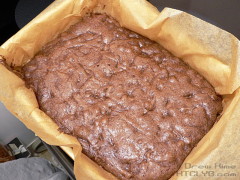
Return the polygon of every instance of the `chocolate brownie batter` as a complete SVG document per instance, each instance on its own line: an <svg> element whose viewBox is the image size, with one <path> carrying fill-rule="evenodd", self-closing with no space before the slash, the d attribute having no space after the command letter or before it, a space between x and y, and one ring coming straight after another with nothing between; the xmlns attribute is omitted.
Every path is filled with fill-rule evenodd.
<svg viewBox="0 0 240 180"><path fill-rule="evenodd" d="M53 41L44 46L42 50L28 63L24 66L23 71L27 85L33 89L37 97L41 109L49 115L59 126L62 131L77 137L83 148L83 152L105 169L121 179L154 180L152 179L164 180L170 178L179 168L192 149L214 124L218 115L222 110L221 99L215 92L213 87L200 75L181 60L172 55L158 44L136 33L122 27L112 18L102 14L93 14L83 18L80 22L72 26Z"/></svg>

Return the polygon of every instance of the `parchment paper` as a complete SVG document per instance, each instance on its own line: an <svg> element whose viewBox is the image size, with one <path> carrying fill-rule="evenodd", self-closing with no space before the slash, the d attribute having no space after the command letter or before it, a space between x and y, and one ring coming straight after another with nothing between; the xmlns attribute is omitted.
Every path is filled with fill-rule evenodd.
<svg viewBox="0 0 240 180"><path fill-rule="evenodd" d="M184 12L177 10L166 8L160 12L148 2L144 0L56 0L39 15L1 46L0 53L12 67L22 66L41 49L43 45L52 40L87 13L92 12L104 12L112 16L119 21L121 25L130 29L158 42L172 53L182 59L206 78L214 87L219 94L224 95L224 110L220 119L209 132L198 144L187 158L180 169L171 179L177 180L184 179L201 179L205 178L214 179L240 179L240 111L240 45L239 40L229 33ZM25 87L24 81L10 71L4 66L0 64L0 99L11 112L48 144L71 147L73 151L75 162L74 168L77 179L85 180L92 179L97 180L116 179L114 176L104 170L81 153L81 147L78 141L73 137L59 132L56 124L43 112L38 108L38 104L35 96L32 90Z"/></svg>

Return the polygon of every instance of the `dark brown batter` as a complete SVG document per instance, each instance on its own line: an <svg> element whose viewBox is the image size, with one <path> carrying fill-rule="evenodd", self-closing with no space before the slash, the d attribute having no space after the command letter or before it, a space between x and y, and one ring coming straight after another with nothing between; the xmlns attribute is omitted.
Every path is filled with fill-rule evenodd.
<svg viewBox="0 0 240 180"><path fill-rule="evenodd" d="M63 132L76 136L79 140L83 147L83 152L105 169L121 179L161 180L170 178L179 168L192 149L209 130L215 122L218 114L222 111L221 98L215 92L212 86L200 75L179 59L172 55L156 43L131 31L121 27L115 20L105 15L93 15L85 17L78 23L62 34L56 39L45 46L23 69L26 82L35 92L41 109L47 113L59 126Z"/></svg>

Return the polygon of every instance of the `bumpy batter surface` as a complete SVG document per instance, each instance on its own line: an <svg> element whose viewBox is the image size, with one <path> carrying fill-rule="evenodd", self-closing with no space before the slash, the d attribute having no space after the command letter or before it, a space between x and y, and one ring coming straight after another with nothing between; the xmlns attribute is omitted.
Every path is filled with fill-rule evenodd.
<svg viewBox="0 0 240 180"><path fill-rule="evenodd" d="M186 157L197 143L211 128L222 109L221 98L217 96L213 88L205 79L179 59L172 55L156 43L131 31L121 27L114 19L105 15L94 14L88 17L84 17L81 21L62 34L56 39L45 46L23 69L26 82L35 92L41 109L47 113L59 126L63 132L76 136L79 140L83 147L84 153L104 168L121 179L141 179L145 180L162 179L167 179L176 172Z"/></svg>

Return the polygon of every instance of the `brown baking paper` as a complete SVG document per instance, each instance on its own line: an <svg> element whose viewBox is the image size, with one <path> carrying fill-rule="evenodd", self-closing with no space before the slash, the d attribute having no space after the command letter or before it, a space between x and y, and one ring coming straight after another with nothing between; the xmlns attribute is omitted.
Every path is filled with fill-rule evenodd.
<svg viewBox="0 0 240 180"><path fill-rule="evenodd" d="M14 67L22 66L40 50L43 45L56 37L70 26L78 21L81 17L90 12L103 12L112 16L118 20L122 26L126 27L147 37L158 42L172 53L186 62L206 78L214 87L219 94L224 95L224 110L220 119L209 132L198 144L189 155L178 172L171 179L175 180L186 179L240 179L240 153L239 149L240 145L240 87L240 45L239 40L229 33L184 12L177 10L166 8L160 12L148 2L144 0L56 0L40 14L28 24L1 46L0 53L6 60L8 64ZM0 99L10 111L38 136L49 144L67 147L67 151L72 154L75 161L74 171L78 180L86 180L90 179L97 180L116 179L114 176L104 170L81 153L81 147L76 138L59 132L57 126L45 113L40 110L35 96L32 90L25 87L24 81L0 64Z"/></svg>

